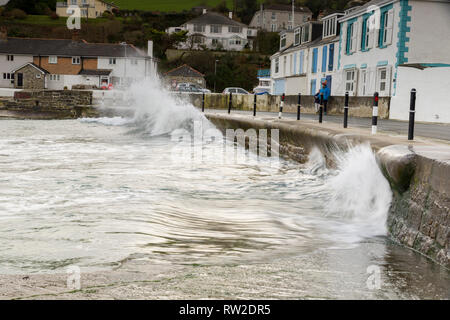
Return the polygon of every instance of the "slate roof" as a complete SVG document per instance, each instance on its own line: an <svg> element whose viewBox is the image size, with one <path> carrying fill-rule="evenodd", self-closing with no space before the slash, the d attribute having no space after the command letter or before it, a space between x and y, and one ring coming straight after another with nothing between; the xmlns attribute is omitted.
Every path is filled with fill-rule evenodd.
<svg viewBox="0 0 450 320"><path fill-rule="evenodd" d="M266 5L268 6L264 7L264 10L268 10L285 11L292 12L292 7L291 5L277 4L273 4L271 5ZM301 12L308 13L312 13L312 12L309 8L305 7L301 7L295 6L294 8L295 12Z"/></svg>
<svg viewBox="0 0 450 320"><path fill-rule="evenodd" d="M51 74L48 71L40 67L33 63L29 62L11 71L11 73L14 73L20 70L29 65L35 68L41 72L41 73L46 74Z"/></svg>
<svg viewBox="0 0 450 320"><path fill-rule="evenodd" d="M218 13L212 12L207 12L207 13L190 20L184 24L194 24L215 25L219 25L240 26L247 26L244 24L236 21L228 17Z"/></svg>
<svg viewBox="0 0 450 320"><path fill-rule="evenodd" d="M196 70L186 64L183 65L177 68L171 70L165 73L165 76L171 76L190 77L196 77L203 78L204 76L205 75Z"/></svg>
<svg viewBox="0 0 450 320"><path fill-rule="evenodd" d="M117 44L89 43L82 40L78 41L63 39L43 39L21 38L7 38L7 40L0 40L0 53L7 54L27 54L35 56L39 55L44 56L54 55L61 56L72 56L95 57L143 57L147 56L144 52L129 44L125 45Z"/></svg>
<svg viewBox="0 0 450 320"><path fill-rule="evenodd" d="M101 69L90 70L84 69L79 72L79 75L92 75L97 76L95 75L105 76L109 76L112 71L113 70Z"/></svg>

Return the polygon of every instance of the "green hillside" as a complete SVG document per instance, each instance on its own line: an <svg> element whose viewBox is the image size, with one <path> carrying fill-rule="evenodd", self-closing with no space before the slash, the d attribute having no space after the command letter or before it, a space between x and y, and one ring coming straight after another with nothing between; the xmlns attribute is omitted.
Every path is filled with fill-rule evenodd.
<svg viewBox="0 0 450 320"><path fill-rule="evenodd" d="M119 6L120 9L138 10L153 11L159 11L164 12L188 10L196 6L207 3L207 5L213 7L222 1L220 0L156 0L115 0L114 3ZM227 0L227 4L230 9L232 6L233 0Z"/></svg>

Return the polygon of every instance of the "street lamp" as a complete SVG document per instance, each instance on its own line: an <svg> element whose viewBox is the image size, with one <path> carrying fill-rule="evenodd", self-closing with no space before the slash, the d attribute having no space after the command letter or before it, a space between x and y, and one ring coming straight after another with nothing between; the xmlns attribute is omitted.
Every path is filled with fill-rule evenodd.
<svg viewBox="0 0 450 320"><path fill-rule="evenodd" d="M215 60L214 76L214 93L216 93L216 82L217 66L217 62L219 62L219 60Z"/></svg>

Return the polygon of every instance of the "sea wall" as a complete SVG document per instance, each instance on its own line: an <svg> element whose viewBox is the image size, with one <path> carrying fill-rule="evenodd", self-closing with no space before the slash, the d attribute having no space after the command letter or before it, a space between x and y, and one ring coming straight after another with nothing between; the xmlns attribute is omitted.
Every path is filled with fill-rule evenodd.
<svg viewBox="0 0 450 320"><path fill-rule="evenodd" d="M0 118L39 119L67 119L93 116L97 115L96 109L92 107L93 100L91 91L57 90L25 90L14 92L13 98L6 98L0 101Z"/></svg>
<svg viewBox="0 0 450 320"><path fill-rule="evenodd" d="M348 145L369 142L376 153L380 166L393 191L393 200L388 217L387 226L389 235L393 240L422 254L443 266L450 269L450 152L448 146L407 145L397 138L366 135L355 132L343 133L343 129L318 127L312 124L302 123L302 126L296 125L294 121L271 121L245 116L238 116L219 114L207 114L208 118L219 128L223 130L228 129L279 129L280 154L300 162L306 162L309 154L313 147L319 148L324 155L328 166L334 166L334 151L347 149Z"/></svg>
<svg viewBox="0 0 450 320"><path fill-rule="evenodd" d="M372 117L373 97L349 97L349 116L356 117ZM259 95L257 98L257 111L266 112L278 112L281 100L281 96ZM229 95L219 94L205 94L205 109L228 109L229 101ZM254 95L232 95L232 110L253 110L254 104ZM328 114L340 115L344 113L344 107L345 97L337 96L331 96L328 105ZM301 113L315 114L314 101L314 96L301 96ZM389 119L390 97L379 97L379 117L382 119ZM298 100L298 96L286 96L283 112L293 113L297 113ZM186 99L197 107L202 108L202 94L189 94L183 93L178 96Z"/></svg>

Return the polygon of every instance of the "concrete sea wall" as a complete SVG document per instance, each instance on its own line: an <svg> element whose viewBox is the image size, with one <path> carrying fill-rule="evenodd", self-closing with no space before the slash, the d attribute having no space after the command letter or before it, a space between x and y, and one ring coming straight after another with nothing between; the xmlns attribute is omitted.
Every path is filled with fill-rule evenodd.
<svg viewBox="0 0 450 320"><path fill-rule="evenodd" d="M356 117L372 117L373 97L349 97L349 116ZM266 112L278 112L281 100L281 96L259 95L257 98L257 111ZM217 94L205 94L205 109L228 109L229 95ZM232 95L232 110L253 110L254 102L254 95ZM332 96L328 104L328 114L340 115L344 113L344 103L345 97L336 96ZM301 113L315 114L314 103L314 96L301 96ZM390 97L379 97L379 117L382 119L389 119ZM297 113L298 96L286 96L283 112L293 113ZM200 108L202 105L202 94L183 94L179 96L186 98L194 105Z"/></svg>
<svg viewBox="0 0 450 320"><path fill-rule="evenodd" d="M387 226L389 235L393 240L422 254L443 266L450 269L450 147L446 145L427 145L423 143L415 143L408 146L405 141L398 137L368 135L356 129L344 132L339 128L323 128L316 124L302 122L301 127L293 120L266 120L245 116L217 114L207 114L208 118L220 129L279 129L280 154L301 162L307 161L309 152L315 147L319 148L326 158L328 166L334 166L333 153L337 150L345 150L352 144L370 142L372 148L376 153L381 168L391 187L393 194L393 200L388 217Z"/></svg>

